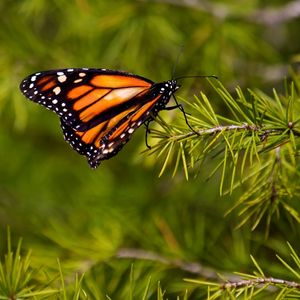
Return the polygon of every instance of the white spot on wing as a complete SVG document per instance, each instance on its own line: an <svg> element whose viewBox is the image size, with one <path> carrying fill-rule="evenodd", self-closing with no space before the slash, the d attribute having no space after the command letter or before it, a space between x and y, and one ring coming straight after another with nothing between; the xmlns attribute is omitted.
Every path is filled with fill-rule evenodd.
<svg viewBox="0 0 300 300"><path fill-rule="evenodd" d="M57 96L61 91L61 88L58 86L54 88L53 91Z"/></svg>
<svg viewBox="0 0 300 300"><path fill-rule="evenodd" d="M66 75L63 74L58 77L58 81L62 83L63 82L65 82L67 78ZM59 72L57 73L61 73L63 72Z"/></svg>

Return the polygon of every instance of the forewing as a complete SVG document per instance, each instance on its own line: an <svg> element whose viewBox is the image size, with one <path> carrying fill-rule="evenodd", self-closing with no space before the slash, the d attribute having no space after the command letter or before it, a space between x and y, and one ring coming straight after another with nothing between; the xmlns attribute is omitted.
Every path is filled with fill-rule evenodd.
<svg viewBox="0 0 300 300"><path fill-rule="evenodd" d="M136 102L143 98L139 97L146 93L152 87L153 82L145 78L125 72L103 69L63 69L36 73L27 77L21 83L20 88L24 95L31 100L42 105L58 114L65 124L77 131L86 131L110 119L132 107L136 106Z"/></svg>

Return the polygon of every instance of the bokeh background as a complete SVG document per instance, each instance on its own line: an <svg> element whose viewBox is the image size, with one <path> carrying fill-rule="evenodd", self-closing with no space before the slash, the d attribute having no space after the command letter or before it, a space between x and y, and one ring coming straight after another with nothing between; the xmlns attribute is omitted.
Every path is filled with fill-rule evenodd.
<svg viewBox="0 0 300 300"><path fill-rule="evenodd" d="M274 225L266 241L264 228L258 228L253 232L246 226L234 229L240 220L236 212L224 216L241 190L230 196L219 196L219 175L207 181L208 169L213 168L214 160L207 161L197 176L187 181L180 170L173 179L171 169L158 178L162 162L142 151L146 149L144 141L144 129L140 128L131 140L117 156L105 162L96 170L91 170L85 159L76 153L64 142L57 116L24 98L19 91L19 84L23 78L34 72L50 69L76 67L109 68L129 71L151 79L157 82L170 79L175 63L177 75L217 75L222 83L233 92L236 85L246 88L259 88L268 93L274 87L280 91L290 66L295 67L300 57L299 21L297 14L298 1L262 1L140 0L97 0L56 1L32 0L13 1L1 0L0 5L0 198L1 255L6 251L6 232L9 225L13 243L23 236L23 250L33 249L33 266L42 266L48 275L58 272L57 257L61 262L65 276L72 279L75 274L85 273L84 289L91 299L105 299L107 294L113 299L126 299L129 292L130 270L134 261L136 288L134 294L139 300L151 275L150 295L154 300L158 281L170 297L182 296L188 288L191 299L199 299L206 293L183 281L183 278L198 278L201 274L185 270L179 262L196 262L211 269L214 273L248 272L254 269L249 254L254 255L267 270L278 276L283 272L275 258L275 253L287 255L286 239L292 242L299 241L299 227L291 228L288 219ZM185 80L177 94L193 101L193 95L202 91L210 96L211 88L204 79ZM183 116L174 111L161 113L168 122L175 122ZM225 108L217 101L211 104L220 111ZM176 59L182 45L183 50L176 65ZM138 258L148 256L148 260Z"/></svg>

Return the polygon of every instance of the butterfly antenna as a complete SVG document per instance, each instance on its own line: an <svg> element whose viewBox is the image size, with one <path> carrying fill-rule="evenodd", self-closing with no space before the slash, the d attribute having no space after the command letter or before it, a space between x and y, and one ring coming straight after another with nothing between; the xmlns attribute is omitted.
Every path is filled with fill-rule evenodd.
<svg viewBox="0 0 300 300"><path fill-rule="evenodd" d="M175 64L174 64L171 76L172 81L174 79L176 68L179 62L179 59L183 51L184 46L182 45L180 45L178 53L176 59Z"/></svg>

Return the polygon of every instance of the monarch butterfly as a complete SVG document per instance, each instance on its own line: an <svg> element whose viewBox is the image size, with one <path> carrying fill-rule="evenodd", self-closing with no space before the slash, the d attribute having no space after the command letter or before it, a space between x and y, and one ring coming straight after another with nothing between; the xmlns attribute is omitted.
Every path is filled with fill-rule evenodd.
<svg viewBox="0 0 300 300"><path fill-rule="evenodd" d="M42 105L56 113L59 117L65 140L80 154L86 156L89 164L92 168L96 168L102 160L108 159L116 155L128 141L137 128L153 119L161 110L165 109L171 97L180 87L175 79L159 83L155 83L147 78L121 71L102 69L78 68L74 69L60 69L34 73L23 80L20 85L20 89L27 98ZM176 107L182 108L178 103Z"/></svg>

